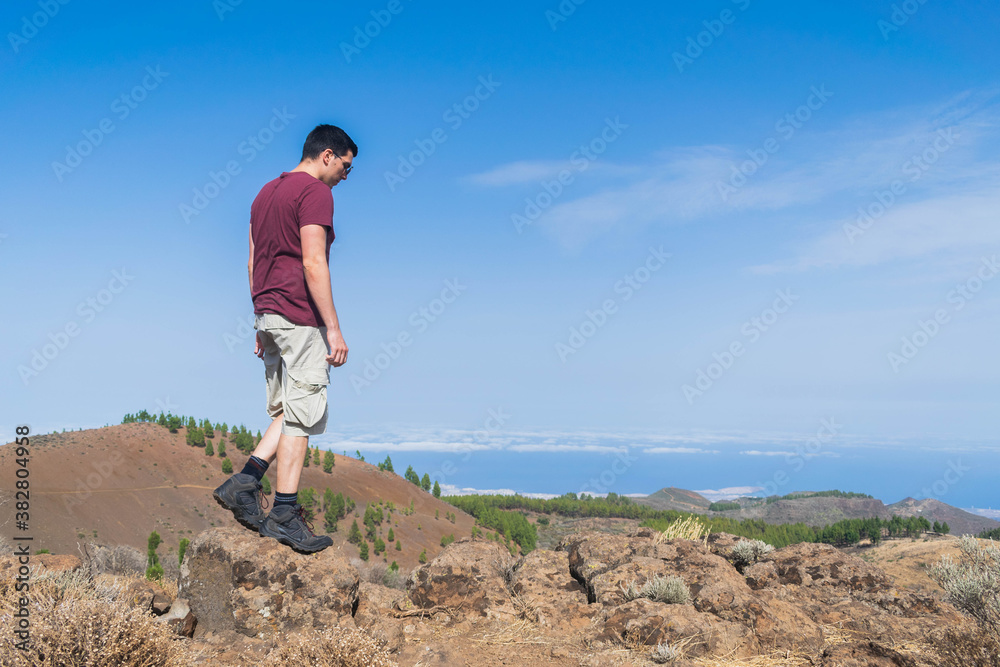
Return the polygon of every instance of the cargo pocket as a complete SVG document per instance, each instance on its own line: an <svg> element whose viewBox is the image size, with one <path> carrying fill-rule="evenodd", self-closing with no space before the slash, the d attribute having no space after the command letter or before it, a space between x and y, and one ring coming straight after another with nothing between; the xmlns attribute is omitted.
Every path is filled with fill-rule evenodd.
<svg viewBox="0 0 1000 667"><path fill-rule="evenodd" d="M324 425L327 411L327 388L325 384L315 384L296 379L289 376L286 392L285 416L287 421L300 426L305 430Z"/></svg>

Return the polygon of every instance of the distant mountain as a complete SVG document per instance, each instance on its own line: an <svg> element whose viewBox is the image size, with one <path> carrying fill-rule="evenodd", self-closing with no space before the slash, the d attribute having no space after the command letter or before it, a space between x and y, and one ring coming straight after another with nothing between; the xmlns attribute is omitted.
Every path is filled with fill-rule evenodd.
<svg viewBox="0 0 1000 667"><path fill-rule="evenodd" d="M771 524L794 523L801 522L810 526L821 527L846 519L877 517L887 519L897 515L903 517L922 515L930 521L947 522L952 535L974 534L1000 526L1000 521L977 515L932 499L916 501L910 497L889 506L877 499L824 496L810 496L807 492L792 498L768 501L762 498L740 498L734 501L742 508L717 512L708 512L709 501L695 492L671 487L660 490L644 498L635 498L635 502L658 509L683 511L738 519L759 519Z"/></svg>
<svg viewBox="0 0 1000 667"><path fill-rule="evenodd" d="M77 553L77 544L92 541L107 545L128 545L145 551L149 534L154 528L164 539L160 554L175 552L182 537L191 538L211 526L237 526L230 512L216 504L211 491L229 476L221 472L222 458L206 456L204 448L187 446L184 427L172 435L167 428L151 423L130 423L96 429L30 437L30 532L33 550L45 547L54 553ZM385 554L388 562L396 561L405 570L416 566L420 552L425 548L429 558L441 551L441 537L453 534L457 538L470 536L474 518L428 493L397 474L386 472L356 459L335 454L335 466L329 474L314 464L302 471L300 488L313 487L322 495L327 488L353 498L358 522L361 531L366 503L392 502L396 508L379 527L380 535L389 547ZM357 558L359 548L346 540L354 515L340 520L338 532L332 533L333 548ZM11 444L0 446L0 469L14 471L15 447ZM240 470L248 457L227 442L227 451L236 472ZM388 542L389 527L401 543L401 552ZM321 513L313 521L317 533L324 533L324 523ZM9 486L0 489L0 506L12 493ZM267 473L272 485L276 480L273 468ZM446 518L447 512L456 515L455 524ZM247 539L261 539L247 529ZM216 449L221 435L216 433L214 442Z"/></svg>
<svg viewBox="0 0 1000 667"><path fill-rule="evenodd" d="M952 534L959 535L968 533L974 534L1000 526L1000 522L990 518L977 515L941 502L935 499L929 499L917 500L909 497L896 503L886 506L892 513L904 517L919 515L925 516L931 521L948 522Z"/></svg>
<svg viewBox="0 0 1000 667"><path fill-rule="evenodd" d="M672 487L666 487L644 498L633 498L638 503L662 510L671 510L702 513L708 510L711 502L696 492Z"/></svg>

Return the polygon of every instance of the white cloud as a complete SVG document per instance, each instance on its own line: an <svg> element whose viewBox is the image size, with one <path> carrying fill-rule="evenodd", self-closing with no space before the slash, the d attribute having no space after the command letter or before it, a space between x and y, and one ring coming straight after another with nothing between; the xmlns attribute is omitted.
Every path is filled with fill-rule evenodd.
<svg viewBox="0 0 1000 667"><path fill-rule="evenodd" d="M755 493L764 490L764 487L758 486L737 486L735 487L727 487L715 490L711 489L695 490L695 492L713 502L747 496L751 496Z"/></svg>
<svg viewBox="0 0 1000 667"><path fill-rule="evenodd" d="M440 484L441 490L443 496L461 495L519 495L530 498L549 499L557 497L562 494L537 493L532 493L520 492L505 488L497 489L477 489L469 487L459 487L449 484Z"/></svg>
<svg viewBox="0 0 1000 667"><path fill-rule="evenodd" d="M508 447L508 451L525 452L547 452L551 453L566 452L616 453L624 453L628 451L628 447L604 446L600 445L546 444L520 444Z"/></svg>
<svg viewBox="0 0 1000 667"><path fill-rule="evenodd" d="M432 452L463 453L468 452L494 450L500 448L478 443L473 443L466 441L455 441L451 442L434 440L393 442L387 441L342 440L329 443L326 447L332 451L346 451L352 454L356 449L365 452L375 451L402 452L415 452L419 451Z"/></svg>
<svg viewBox="0 0 1000 667"><path fill-rule="evenodd" d="M839 458L840 454L829 451L814 453L769 450L771 451L751 450L745 450L738 452L742 455L753 456L786 456L790 457L799 456L803 458L828 457Z"/></svg>
<svg viewBox="0 0 1000 667"><path fill-rule="evenodd" d="M653 447L642 450L644 453L653 454L717 454L722 453L718 450L708 450L699 448L683 447Z"/></svg>
<svg viewBox="0 0 1000 667"><path fill-rule="evenodd" d="M978 193L936 197L910 203L898 203L880 218L862 221L870 226L865 230L858 226L858 215L844 218L824 226L833 227L831 231L806 244L795 258L752 268L756 273L772 273L849 265L873 265L892 260L917 258L940 251L963 251L977 253L982 249L1000 245L1000 226L996 217L1000 208L1000 188Z"/></svg>
<svg viewBox="0 0 1000 667"><path fill-rule="evenodd" d="M724 196L719 184L728 183L734 168L749 159L745 151L756 146L725 147L716 145L674 148L656 156L640 169L617 168L622 175L634 172L642 175L616 187L609 187L576 199L568 199L566 194L534 222L566 247L577 248L611 231L633 231L654 224L678 224L707 218L744 218L750 211L758 214L792 209L803 227L830 230L826 205L812 213L802 213L801 207L830 200L833 207L856 208L856 204L868 205L875 191L888 188L894 180L906 180L907 190L891 209L891 214L877 223L884 238L877 241L874 229L852 249L841 229L844 220L835 220L833 229L822 234L816 242L807 242L800 252L801 256L757 270L789 270L825 265L880 262L900 257L913 257L944 249L997 242L999 225L989 225L988 213L996 210L1000 195L994 194L1000 164L986 146L1000 137L998 115L990 106L995 92L965 93L930 108L892 109L842 122L840 126L830 131L811 130L808 126L781 143L781 148L735 191ZM536 180L559 162L519 162L474 177L483 183L498 184ZM935 145L942 149L928 169L916 168L914 161ZM911 216L918 210L924 211L917 220ZM941 138L950 132L950 144Z"/></svg>
<svg viewBox="0 0 1000 667"><path fill-rule="evenodd" d="M519 161L502 165L489 171L468 176L464 179L477 185L492 186L504 186L513 184L532 183L554 177L559 171L570 167L568 162L548 160L537 160L533 161Z"/></svg>

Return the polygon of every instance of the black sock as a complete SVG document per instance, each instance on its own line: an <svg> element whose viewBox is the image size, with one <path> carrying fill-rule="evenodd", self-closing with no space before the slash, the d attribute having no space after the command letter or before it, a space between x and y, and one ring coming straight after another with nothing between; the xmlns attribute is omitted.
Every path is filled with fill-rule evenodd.
<svg viewBox="0 0 1000 667"><path fill-rule="evenodd" d="M257 481L261 481L269 466L269 463L255 456L251 456L247 461L240 474L247 474L255 477Z"/></svg>
<svg viewBox="0 0 1000 667"><path fill-rule="evenodd" d="M297 493L285 493L275 492L274 505L275 508L281 505L293 505L297 503Z"/></svg>

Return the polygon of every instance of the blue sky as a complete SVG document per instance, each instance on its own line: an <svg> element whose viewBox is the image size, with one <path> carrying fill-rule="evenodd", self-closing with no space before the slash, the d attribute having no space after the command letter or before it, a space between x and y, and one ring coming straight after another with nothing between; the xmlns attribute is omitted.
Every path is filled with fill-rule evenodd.
<svg viewBox="0 0 1000 667"><path fill-rule="evenodd" d="M7 3L0 13L4 198L0 227L0 271L10 314L0 379L6 439L20 422L42 431L116 424L127 411L163 409L264 427L262 372L247 331L246 234L250 202L264 182L295 166L305 134L320 121L344 126L360 146L354 173L334 190L333 291L351 356L333 375L328 446L367 441L372 452L403 450L433 468L461 442L490 445L489 469L447 480L458 486L552 492L578 489L622 447L641 452L647 477L620 475L612 490L638 492L685 482L683 470L722 471L699 488L761 486L776 466L740 476L748 462L780 460L789 443L805 444L828 418L842 425L821 452L845 463L810 485L852 487L849 460L879 451L921 453L925 474L912 496L942 475L955 450L981 468L1000 447L996 434L999 225L997 8L989 3L854 2L814 7L751 0L642 4L515 2L498 9L471 4L434 5L403 0L335 6L318 3L203 2L156 6L44 1ZM972 505L983 488L966 479L948 490ZM542 472L560 470L519 487L526 468Z"/></svg>

